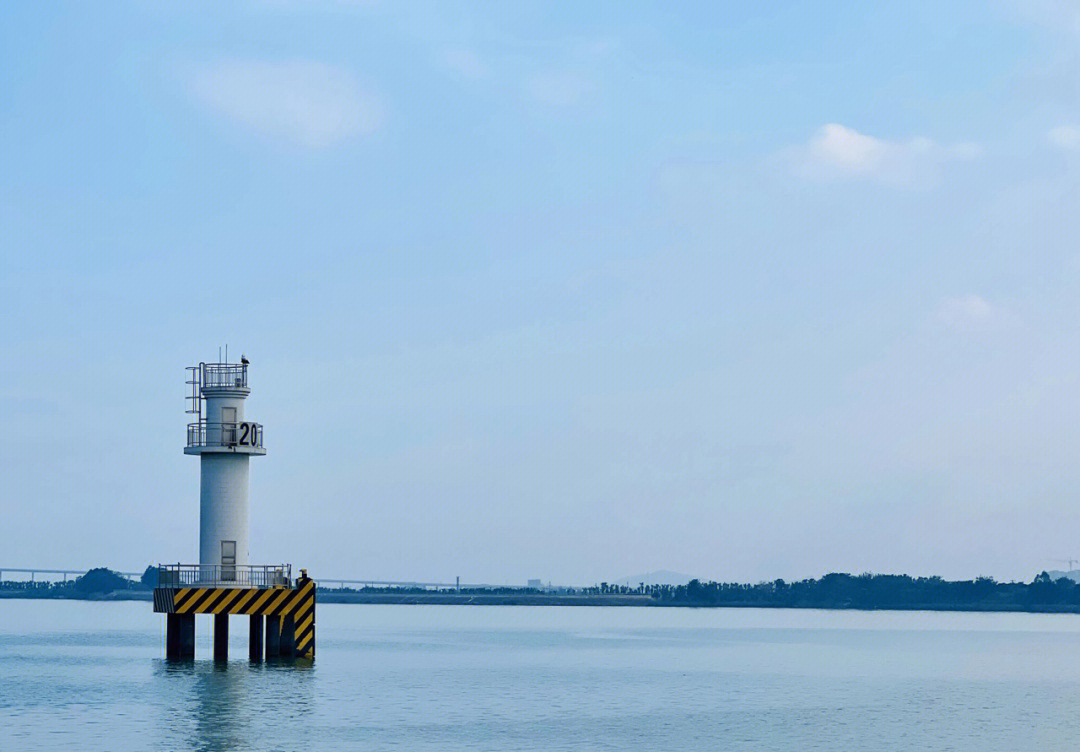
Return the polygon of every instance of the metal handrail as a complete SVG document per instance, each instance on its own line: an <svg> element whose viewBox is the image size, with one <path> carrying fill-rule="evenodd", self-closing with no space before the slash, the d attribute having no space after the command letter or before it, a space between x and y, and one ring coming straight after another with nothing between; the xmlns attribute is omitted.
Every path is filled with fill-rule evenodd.
<svg viewBox="0 0 1080 752"><path fill-rule="evenodd" d="M215 363L217 364L202 363L201 388L247 388L247 364L239 364Z"/></svg>
<svg viewBox="0 0 1080 752"><path fill-rule="evenodd" d="M263 425L256 423L239 421L231 423L196 422L187 425L187 447L228 446L243 446L263 448Z"/></svg>
<svg viewBox="0 0 1080 752"><path fill-rule="evenodd" d="M287 588L292 587L291 564L267 565L202 565L158 564L158 587L173 588L193 586L202 587L239 587L265 589L279 587Z"/></svg>

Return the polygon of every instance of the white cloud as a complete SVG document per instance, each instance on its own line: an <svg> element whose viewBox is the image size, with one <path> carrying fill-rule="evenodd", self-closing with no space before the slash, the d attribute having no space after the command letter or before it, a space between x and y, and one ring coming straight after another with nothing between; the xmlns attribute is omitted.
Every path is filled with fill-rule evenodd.
<svg viewBox="0 0 1080 752"><path fill-rule="evenodd" d="M1049 141L1054 145L1065 150L1076 151L1080 151L1080 128L1069 126L1059 126L1049 131L1048 136Z"/></svg>
<svg viewBox="0 0 1080 752"><path fill-rule="evenodd" d="M809 143L788 149L787 155L796 174L808 180L822 181L867 179L901 187L929 187L938 181L942 167L947 163L962 160L970 160L978 156L980 151L976 145L961 143L945 146L923 136L904 141L890 141L863 134L839 124L832 123L821 127Z"/></svg>
<svg viewBox="0 0 1080 752"><path fill-rule="evenodd" d="M1076 35L1080 33L1080 4L1075 0L1010 0L1009 5L1020 17L1036 24L1044 26L1056 32Z"/></svg>
<svg viewBox="0 0 1080 752"><path fill-rule="evenodd" d="M935 316L936 320L951 330L962 332L972 331L986 326L1001 316L1000 312L985 299L975 294L969 294L964 296L945 298L938 307Z"/></svg>
<svg viewBox="0 0 1080 752"><path fill-rule="evenodd" d="M529 85L529 90L535 99L545 104L561 107L565 107L575 105L581 102L596 90L595 82L576 73L550 73L534 76Z"/></svg>
<svg viewBox="0 0 1080 752"><path fill-rule="evenodd" d="M468 78L479 79L487 77L489 73L488 68L475 52L462 48L449 48L443 51L443 62L447 67Z"/></svg>
<svg viewBox="0 0 1080 752"><path fill-rule="evenodd" d="M384 110L377 96L364 90L350 73L341 68L309 60L275 62L259 60L223 60L197 69L190 79L190 90L195 97L214 111L237 123L263 135L287 140L312 148L328 147L354 136L368 134L378 129L384 121Z"/></svg>

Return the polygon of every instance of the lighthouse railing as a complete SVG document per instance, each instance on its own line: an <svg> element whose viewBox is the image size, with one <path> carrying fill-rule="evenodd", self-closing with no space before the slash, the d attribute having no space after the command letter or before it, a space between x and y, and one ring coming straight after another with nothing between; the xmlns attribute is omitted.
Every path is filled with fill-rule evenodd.
<svg viewBox="0 0 1080 752"><path fill-rule="evenodd" d="M187 447L212 447L245 446L259 448L263 448L263 425L254 422L215 423L202 421L188 424L187 429Z"/></svg>
<svg viewBox="0 0 1080 752"><path fill-rule="evenodd" d="M202 363L201 389L246 389L248 385L247 370L247 365L243 363L239 364L231 363Z"/></svg>
<svg viewBox="0 0 1080 752"><path fill-rule="evenodd" d="M269 565L211 565L159 564L158 569L158 587L166 588L197 587L287 588L292 586L291 565L287 564Z"/></svg>

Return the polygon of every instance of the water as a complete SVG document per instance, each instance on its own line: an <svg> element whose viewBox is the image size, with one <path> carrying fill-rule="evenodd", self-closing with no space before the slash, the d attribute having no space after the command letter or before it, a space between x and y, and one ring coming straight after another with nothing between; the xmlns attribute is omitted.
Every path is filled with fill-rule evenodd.
<svg viewBox="0 0 1080 752"><path fill-rule="evenodd" d="M163 624L148 604L0 600L0 750L454 750L1062 750L1076 748L1080 728L1080 617L1063 615L823 612L819 611L343 605L318 606L318 659L312 667L247 664L245 622L233 617L231 660L224 668L210 663L210 618L197 617L197 662L185 666L163 662Z"/></svg>

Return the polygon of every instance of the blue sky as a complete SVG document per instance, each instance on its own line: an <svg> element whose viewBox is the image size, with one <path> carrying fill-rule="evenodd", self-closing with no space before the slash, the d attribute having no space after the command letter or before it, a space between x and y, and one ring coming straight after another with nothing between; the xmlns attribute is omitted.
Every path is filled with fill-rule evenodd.
<svg viewBox="0 0 1080 752"><path fill-rule="evenodd" d="M0 315L3 319L0 565L139 568L152 561L191 561L197 552L198 462L184 456L184 365L215 358L220 344L253 360L249 416L265 424L269 456L252 464L252 560L295 562L325 576L587 583L665 567L715 579L796 578L843 570L1024 578L1080 552L1080 54L1080 8L1074 3L471 4L282 2L8 5L0 25Z"/></svg>

